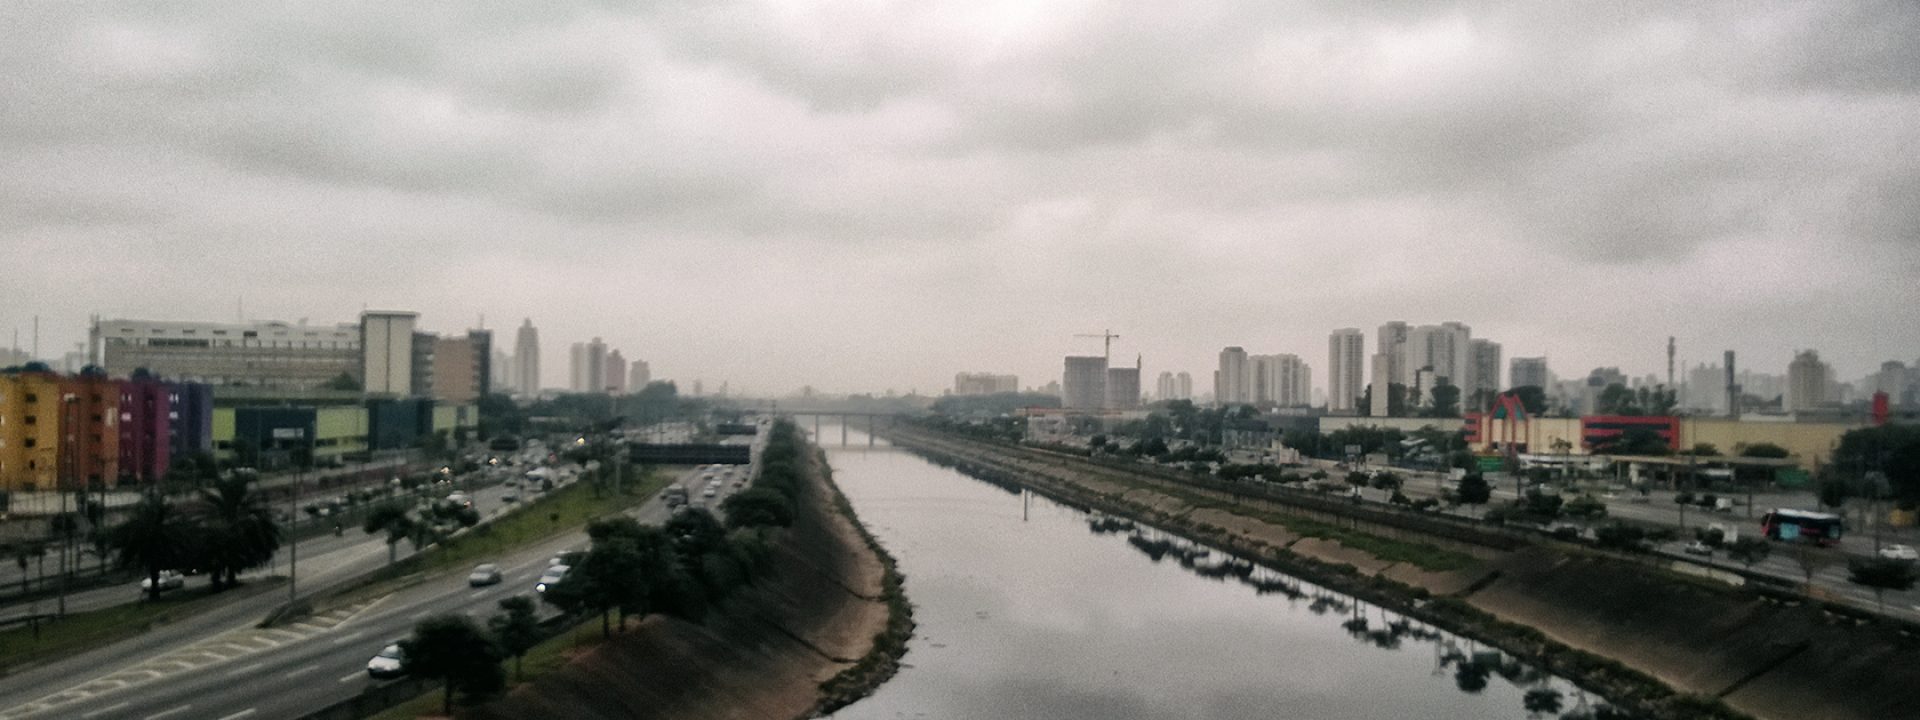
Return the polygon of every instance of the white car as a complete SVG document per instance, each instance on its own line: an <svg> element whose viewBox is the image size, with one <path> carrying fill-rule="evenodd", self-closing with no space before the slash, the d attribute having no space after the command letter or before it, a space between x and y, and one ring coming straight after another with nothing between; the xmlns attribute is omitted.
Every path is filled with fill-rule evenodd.
<svg viewBox="0 0 1920 720"><path fill-rule="evenodd" d="M405 662L404 653L399 645L396 643L387 645L377 655L370 659L367 665L367 672L370 678L383 679L399 677L405 674L404 666Z"/></svg>
<svg viewBox="0 0 1920 720"><path fill-rule="evenodd" d="M182 588L185 584L185 578L183 574L174 570L161 570L158 575L159 590L163 591ZM155 584L153 576L141 579L140 587L143 592L152 590Z"/></svg>
<svg viewBox="0 0 1920 720"><path fill-rule="evenodd" d="M1882 547L1878 552L1879 556L1886 559L1914 561L1920 560L1920 553L1910 546L1898 544L1891 544Z"/></svg>
<svg viewBox="0 0 1920 720"><path fill-rule="evenodd" d="M536 592L543 593L562 580L571 566L560 564L556 564L548 567L537 582L535 588Z"/></svg>

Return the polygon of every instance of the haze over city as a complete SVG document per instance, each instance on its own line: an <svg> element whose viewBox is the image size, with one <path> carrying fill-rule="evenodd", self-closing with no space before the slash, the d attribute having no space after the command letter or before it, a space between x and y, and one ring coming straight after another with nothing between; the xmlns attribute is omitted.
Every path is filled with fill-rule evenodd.
<svg viewBox="0 0 1920 720"><path fill-rule="evenodd" d="M1167 5L976 2L625 9L591 2L472 14L442 9L231 6L214 10L44 2L10 9L0 29L0 225L9 281L0 284L0 343L40 319L43 356L83 341L88 318L353 322L363 308L417 310L423 329L512 328L531 316L546 342L545 383L565 385L565 344L597 336L652 365L654 377L751 393L941 391L959 369L1016 373L1028 387L1059 378L1062 354L1099 354L1101 342L1073 336L1115 330L1114 355L1204 378L1222 345L1301 355L1321 367L1330 329L1457 320L1502 343L1508 357L1546 355L1562 376L1614 365L1635 376L1664 369L1666 336L1678 336L1683 365L1738 350L1745 368L1782 373L1796 349L1813 348L1849 381L1918 348L1920 123L1920 11L1913 3L1660 5L1620 15L1615 7L1487 9L1472 3L1356 8L1344 3Z"/></svg>

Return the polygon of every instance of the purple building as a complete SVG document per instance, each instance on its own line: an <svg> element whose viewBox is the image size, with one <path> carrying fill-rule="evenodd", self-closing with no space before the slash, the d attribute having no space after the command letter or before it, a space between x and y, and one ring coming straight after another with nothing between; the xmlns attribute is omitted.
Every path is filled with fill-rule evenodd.
<svg viewBox="0 0 1920 720"><path fill-rule="evenodd" d="M212 451L213 390L211 385L203 383L169 383L171 416L170 433L170 454L175 457L187 457L195 453Z"/></svg>
<svg viewBox="0 0 1920 720"><path fill-rule="evenodd" d="M162 479L170 467L171 457L172 392L168 386L143 372L137 372L133 378L119 382L120 401L119 406L119 483L152 483Z"/></svg>

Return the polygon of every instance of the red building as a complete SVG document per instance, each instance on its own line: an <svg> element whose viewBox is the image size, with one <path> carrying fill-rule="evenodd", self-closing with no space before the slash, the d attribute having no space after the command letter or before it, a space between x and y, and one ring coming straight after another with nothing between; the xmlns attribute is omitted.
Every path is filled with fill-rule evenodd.
<svg viewBox="0 0 1920 720"><path fill-rule="evenodd" d="M63 489L81 489L116 481L119 477L119 422L120 382L109 379L99 368L89 368L78 375L61 379L60 418L59 483Z"/></svg>
<svg viewBox="0 0 1920 720"><path fill-rule="evenodd" d="M173 388L142 373L136 373L134 378L119 383L119 452L118 483L148 483L161 481L170 467L173 408L171 402Z"/></svg>
<svg viewBox="0 0 1920 720"><path fill-rule="evenodd" d="M1671 416L1583 416L1581 420L1581 437L1583 446L1590 450L1607 446L1620 436L1634 430L1644 430L1652 432L1665 442L1669 450L1678 450L1681 435L1679 419Z"/></svg>

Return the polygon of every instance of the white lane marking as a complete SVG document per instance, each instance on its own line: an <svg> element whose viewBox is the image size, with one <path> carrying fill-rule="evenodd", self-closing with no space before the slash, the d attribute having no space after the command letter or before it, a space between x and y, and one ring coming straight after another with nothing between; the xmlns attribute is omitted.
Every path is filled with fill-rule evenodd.
<svg viewBox="0 0 1920 720"><path fill-rule="evenodd" d="M342 645L357 639L365 634L364 631L354 631L332 639L330 642L335 645Z"/></svg>
<svg viewBox="0 0 1920 720"><path fill-rule="evenodd" d="M476 600L481 598L487 594L488 590L481 590L470 593L469 598Z"/></svg>
<svg viewBox="0 0 1920 720"><path fill-rule="evenodd" d="M81 715L82 718L90 718L124 709L130 705L130 701L124 701L114 705L87 712Z"/></svg>
<svg viewBox="0 0 1920 720"><path fill-rule="evenodd" d="M424 618L433 612L430 610L424 610L414 613L409 616L409 619L416 620Z"/></svg>
<svg viewBox="0 0 1920 720"><path fill-rule="evenodd" d="M234 677L246 674L259 669L263 667L264 663L256 662L224 673L224 677Z"/></svg>
<svg viewBox="0 0 1920 720"><path fill-rule="evenodd" d="M160 718L166 717L185 712L193 706L189 705L182 705L174 708L150 715L146 716L143 720L157 720Z"/></svg>
<svg viewBox="0 0 1920 720"><path fill-rule="evenodd" d="M253 715L256 712L257 708L248 708L248 709L225 716L218 720L235 720Z"/></svg>
<svg viewBox="0 0 1920 720"><path fill-rule="evenodd" d="M319 664L314 664L297 669L283 674L282 679L289 679L319 669Z"/></svg>
<svg viewBox="0 0 1920 720"><path fill-rule="evenodd" d="M364 673L356 672L339 678L338 683L345 683L350 682L359 678L364 677Z"/></svg>

